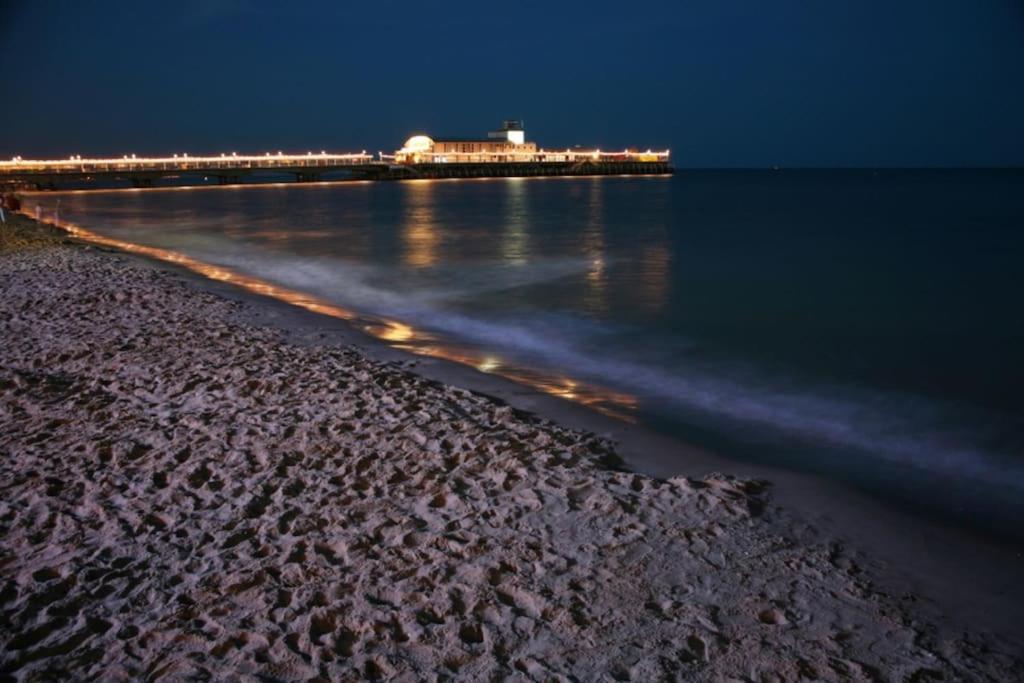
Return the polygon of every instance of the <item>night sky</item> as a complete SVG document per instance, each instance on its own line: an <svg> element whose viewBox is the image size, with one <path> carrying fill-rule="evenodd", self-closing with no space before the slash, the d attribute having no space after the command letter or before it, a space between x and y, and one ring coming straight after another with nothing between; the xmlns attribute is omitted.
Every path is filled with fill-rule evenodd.
<svg viewBox="0 0 1024 683"><path fill-rule="evenodd" d="M543 146L670 147L678 166L921 166L1024 165L1024 3L1019 0L676 0L672 2L304 2L77 2L0 0L0 67L4 93L0 111L0 158L135 153L395 150L410 133L471 136L484 133L505 118L525 118L528 137Z"/></svg>

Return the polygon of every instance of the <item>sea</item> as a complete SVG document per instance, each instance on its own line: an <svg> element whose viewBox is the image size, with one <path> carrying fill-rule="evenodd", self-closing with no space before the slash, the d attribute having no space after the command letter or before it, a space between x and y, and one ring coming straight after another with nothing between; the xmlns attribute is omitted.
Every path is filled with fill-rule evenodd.
<svg viewBox="0 0 1024 683"><path fill-rule="evenodd" d="M672 176L520 178L386 182L286 183L216 187L38 193L26 197L26 207L111 240L143 247L259 291L335 314L400 349L459 361L740 460L831 477L899 505L943 515L948 521L1021 536L1024 521L1024 172L1009 170L833 170L679 171Z"/></svg>

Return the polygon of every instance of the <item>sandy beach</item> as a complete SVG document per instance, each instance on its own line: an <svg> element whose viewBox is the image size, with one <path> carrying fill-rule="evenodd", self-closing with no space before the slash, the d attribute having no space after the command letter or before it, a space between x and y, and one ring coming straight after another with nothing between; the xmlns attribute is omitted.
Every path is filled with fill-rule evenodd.
<svg viewBox="0 0 1024 683"><path fill-rule="evenodd" d="M13 680L315 680L841 680L1021 680L1024 662L1012 645L987 632L948 634L910 599L881 590L840 546L787 527L773 512L771 483L719 474L658 479L626 470L613 441L519 410L485 395L423 377L406 364L372 358L357 346L296 340L275 326L257 323L259 304L204 291L168 269L141 264L133 257L70 241L53 229L16 216L0 229L0 672Z"/></svg>

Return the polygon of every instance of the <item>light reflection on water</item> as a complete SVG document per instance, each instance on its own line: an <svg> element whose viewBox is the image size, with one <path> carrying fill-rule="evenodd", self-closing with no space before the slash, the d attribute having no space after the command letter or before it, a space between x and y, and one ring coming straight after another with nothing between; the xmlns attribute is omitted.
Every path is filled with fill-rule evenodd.
<svg viewBox="0 0 1024 683"><path fill-rule="evenodd" d="M411 268L427 268L437 264L440 241L439 232L435 223L434 206L430 196L432 184L428 179L409 183L406 205L403 218L402 237L404 244L404 263Z"/></svg>
<svg viewBox="0 0 1024 683"><path fill-rule="evenodd" d="M188 258L208 269L206 275L344 319L390 344L416 353L454 360L587 405L733 446L801 468L892 481L888 463L972 481L994 481L1024 488L1021 385L1024 381L1023 318L1009 314L1024 295L1019 274L1024 198L1022 175L975 173L681 173L674 178L609 178L480 179L61 194L69 220L105 238L165 252L173 263ZM35 195L51 209L58 195Z"/></svg>
<svg viewBox="0 0 1024 683"><path fill-rule="evenodd" d="M502 237L502 252L505 262L515 265L522 265L526 263L530 255L528 213L528 207L523 177L508 180L504 227Z"/></svg>
<svg viewBox="0 0 1024 683"><path fill-rule="evenodd" d="M216 281L228 283L252 293L278 300L321 315L325 315L348 321L366 333L404 351L472 366L483 372L494 374L554 396L579 403L611 417L629 422L634 422L637 399L633 396L562 376L507 364L495 355L458 347L454 344L443 344L434 336L397 320L362 315L305 293L222 267L209 264L175 251L142 245L104 236L55 216L51 221L80 240L171 263ZM414 264L419 264L421 256L415 254L411 257Z"/></svg>
<svg viewBox="0 0 1024 683"><path fill-rule="evenodd" d="M643 304L651 313L656 314L662 311L666 305L668 294L668 278L671 266L671 254L666 247L658 245L648 247L643 250L641 260L642 268L640 278L644 292L642 299Z"/></svg>

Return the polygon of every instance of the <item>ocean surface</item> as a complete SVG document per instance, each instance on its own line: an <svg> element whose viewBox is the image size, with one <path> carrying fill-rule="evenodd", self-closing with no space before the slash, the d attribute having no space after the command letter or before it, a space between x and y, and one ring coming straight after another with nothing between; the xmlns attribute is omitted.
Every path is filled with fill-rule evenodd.
<svg viewBox="0 0 1024 683"><path fill-rule="evenodd" d="M334 306L363 328L404 349L457 359L738 458L824 474L901 503L922 506L965 523L1019 530L1024 512L1024 173L1008 171L681 171L672 177L612 177L271 185L213 188L43 193L27 197L27 205L101 235L168 251L280 288L284 298L305 297Z"/></svg>

